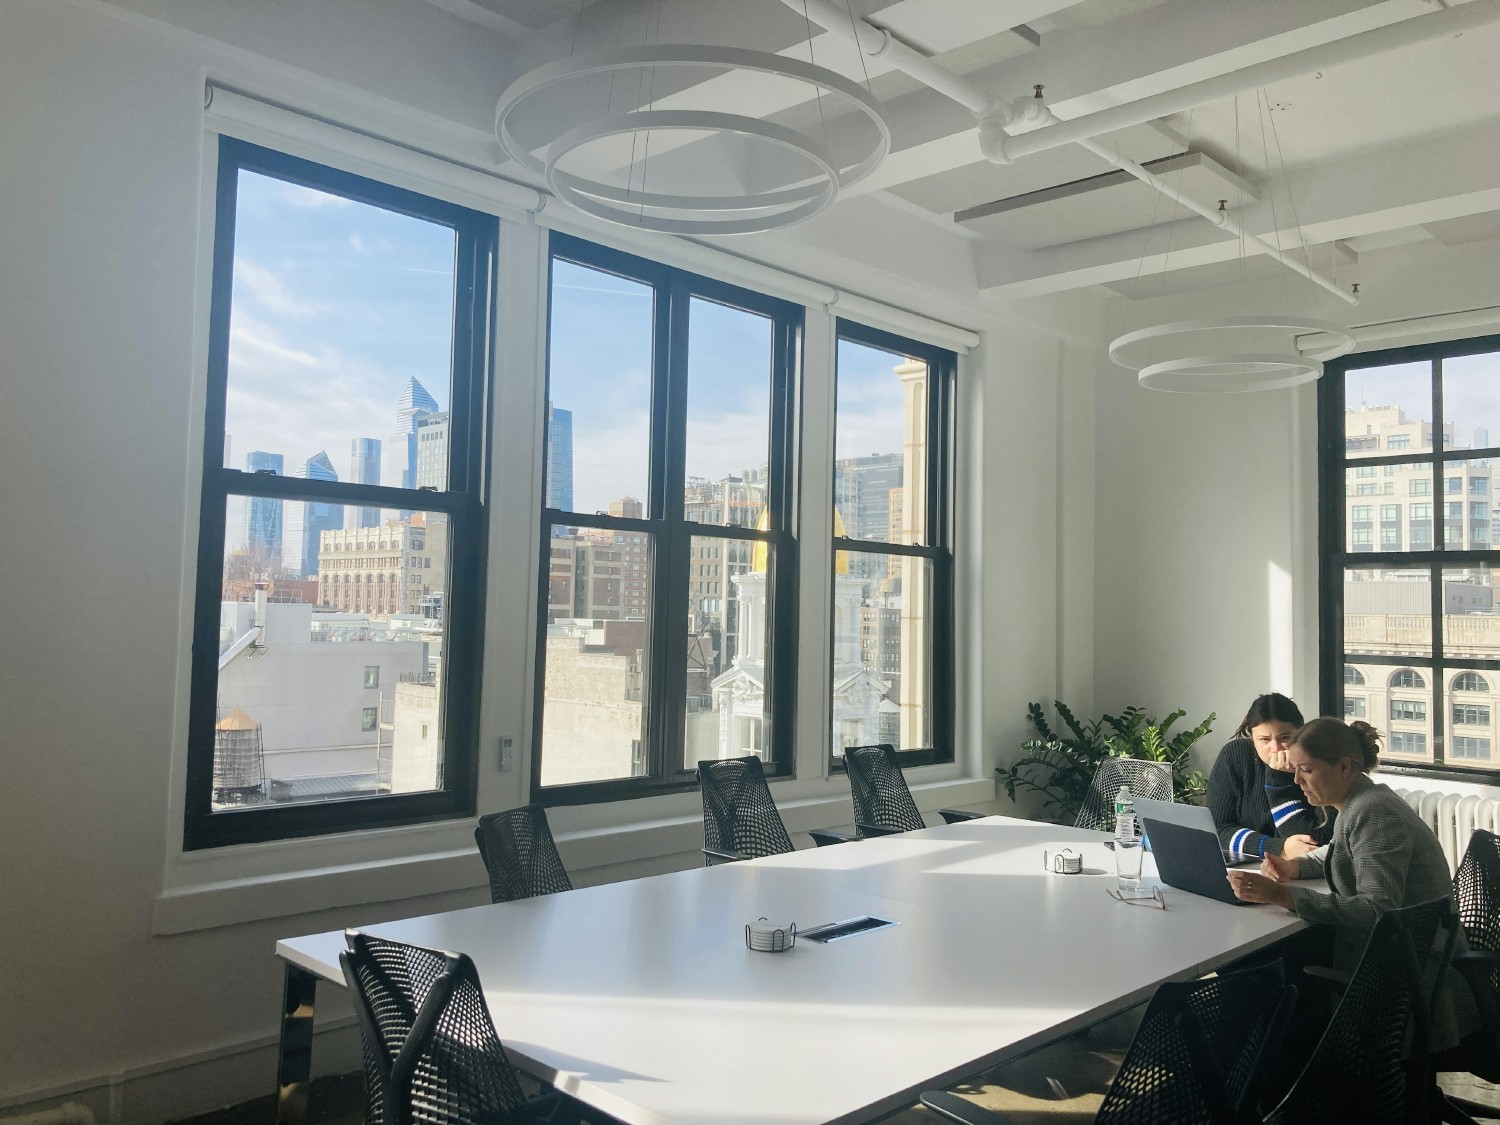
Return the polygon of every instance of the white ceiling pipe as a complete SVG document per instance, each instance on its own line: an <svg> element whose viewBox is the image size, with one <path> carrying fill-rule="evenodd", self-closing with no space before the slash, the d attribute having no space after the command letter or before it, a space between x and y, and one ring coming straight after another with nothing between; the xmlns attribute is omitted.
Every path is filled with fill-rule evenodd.
<svg viewBox="0 0 1500 1125"><path fill-rule="evenodd" d="M1014 139L1006 133L1003 126L1020 120L1058 121L1040 99L1020 99L1011 107L863 20L851 19L849 13L829 0L783 0L798 11L805 2L809 17L829 30L854 39L867 54L878 55L940 93L972 109L980 119L981 150L988 160L1007 164L1006 151L1017 142L1060 127L1054 124ZM1069 139L1188 208L1260 252L1272 255L1286 266L1351 304L1358 304L1358 297L1307 265L1285 255L1280 247L1250 232L1227 214L1192 200L1136 162L1123 157L1085 135ZM1500 8L1500 0L1471 0L1475 3L1490 3Z"/></svg>
<svg viewBox="0 0 1500 1125"><path fill-rule="evenodd" d="M1358 296L1294 257L1286 255L1279 246L1247 230L1225 211L1216 210L1189 197L1172 187L1165 177L1158 176L1134 161L1119 155L1092 138L1082 138L1077 141L1081 146L1212 222L1250 247L1277 258L1286 267L1298 273L1351 305L1359 304Z"/></svg>
<svg viewBox="0 0 1500 1125"><path fill-rule="evenodd" d="M788 7L829 31L855 40L865 55L882 59L941 94L965 106L978 116L993 112L999 103L998 97L953 74L945 68L895 37L889 31L875 26L860 18L853 18L848 10L831 0L782 0Z"/></svg>
<svg viewBox="0 0 1500 1125"><path fill-rule="evenodd" d="M1500 19L1500 0L1471 0L1459 6L1440 10L1256 64L1218 76L1059 123L1004 141L1000 163L1169 116L1213 101L1256 90L1268 84L1488 25Z"/></svg>

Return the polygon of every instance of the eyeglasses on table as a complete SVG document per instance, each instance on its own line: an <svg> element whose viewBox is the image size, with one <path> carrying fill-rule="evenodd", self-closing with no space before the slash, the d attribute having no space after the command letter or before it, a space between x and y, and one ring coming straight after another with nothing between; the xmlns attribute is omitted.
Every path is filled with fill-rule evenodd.
<svg viewBox="0 0 1500 1125"><path fill-rule="evenodd" d="M1163 911L1168 910L1163 890L1159 885L1151 888L1149 896L1144 894L1137 896L1126 895L1115 889L1106 889L1106 893L1112 898L1127 905L1136 905L1162 909Z"/></svg>

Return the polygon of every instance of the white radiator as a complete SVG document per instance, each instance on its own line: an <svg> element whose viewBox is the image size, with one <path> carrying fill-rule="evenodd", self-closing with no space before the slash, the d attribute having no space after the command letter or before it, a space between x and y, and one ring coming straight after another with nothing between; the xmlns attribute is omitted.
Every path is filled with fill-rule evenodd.
<svg viewBox="0 0 1500 1125"><path fill-rule="evenodd" d="M1455 871L1462 858L1473 830L1479 828L1500 834L1500 799L1440 791L1418 791L1394 789L1409 804L1434 831L1448 860L1450 871Z"/></svg>

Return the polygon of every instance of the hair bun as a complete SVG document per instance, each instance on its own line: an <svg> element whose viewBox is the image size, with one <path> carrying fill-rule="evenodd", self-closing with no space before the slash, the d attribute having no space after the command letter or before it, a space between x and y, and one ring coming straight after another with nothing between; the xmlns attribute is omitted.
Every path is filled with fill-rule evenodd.
<svg viewBox="0 0 1500 1125"><path fill-rule="evenodd" d="M1355 719L1348 724L1356 737L1363 753L1365 767L1367 771L1375 768L1378 764L1380 746L1381 732L1364 720Z"/></svg>

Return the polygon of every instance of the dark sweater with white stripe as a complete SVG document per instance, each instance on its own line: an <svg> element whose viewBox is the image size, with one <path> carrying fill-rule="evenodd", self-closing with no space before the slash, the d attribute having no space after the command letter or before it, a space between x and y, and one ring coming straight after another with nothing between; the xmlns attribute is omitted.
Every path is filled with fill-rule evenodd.
<svg viewBox="0 0 1500 1125"><path fill-rule="evenodd" d="M1284 837L1300 834L1309 834L1321 844L1332 838L1334 811L1329 809L1327 824L1321 823L1321 811L1308 806L1292 773L1272 770L1260 759L1250 738L1238 738L1226 744L1220 753L1208 781L1206 804L1213 816L1224 853L1232 860L1254 860L1268 853L1281 854Z"/></svg>

